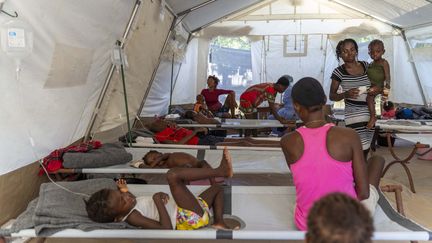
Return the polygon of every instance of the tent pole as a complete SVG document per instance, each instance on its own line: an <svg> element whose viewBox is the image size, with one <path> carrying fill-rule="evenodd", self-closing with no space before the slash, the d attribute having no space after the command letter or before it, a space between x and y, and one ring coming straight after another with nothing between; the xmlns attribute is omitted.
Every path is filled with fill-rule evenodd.
<svg viewBox="0 0 432 243"><path fill-rule="evenodd" d="M171 76L170 91L170 95L169 108L168 112L170 112L172 104L173 89L174 75L174 59L175 55L174 51L172 55L171 66Z"/></svg>
<svg viewBox="0 0 432 243"><path fill-rule="evenodd" d="M123 58L123 54L121 50L119 55L120 59L120 65L121 75L123 87L124 96L125 108L127 122L128 130L128 142L130 147L132 147L131 124L130 126L129 112L128 107L127 94L125 80L124 69ZM121 46L121 42L119 40L117 43L119 47Z"/></svg>
<svg viewBox="0 0 432 243"><path fill-rule="evenodd" d="M424 93L424 89L419 77L419 75L415 64L414 61L410 62L412 69L413 69L416 80L417 83L421 94L424 105L427 105L427 101L426 97ZM412 56L411 47L410 43L409 42L406 37L404 29L403 31L402 29L401 34L408 52L410 56Z"/></svg>
<svg viewBox="0 0 432 243"><path fill-rule="evenodd" d="M139 116L140 113L141 115L142 110L144 107L146 98L147 98L149 93L155 77L158 69L162 60L162 55L164 52L168 43L169 39L170 39L174 29L176 22L177 18L175 15L174 18L171 24L171 26L166 38L165 37L165 41L161 51L159 55L158 63L156 67L153 71L150 81L147 87L142 101L139 109L138 110L137 116Z"/></svg>
<svg viewBox="0 0 432 243"><path fill-rule="evenodd" d="M101 106L111 81L111 79L115 69L115 65L113 64L112 64L107 77L105 80L104 85L99 96L95 107L91 118L84 137L84 141L88 141L91 136L90 136ZM124 45L124 40L125 40L130 31L130 29L135 18L141 3L141 0L137 0L136 2L130 18L127 26L123 35L123 38L121 44L122 49Z"/></svg>

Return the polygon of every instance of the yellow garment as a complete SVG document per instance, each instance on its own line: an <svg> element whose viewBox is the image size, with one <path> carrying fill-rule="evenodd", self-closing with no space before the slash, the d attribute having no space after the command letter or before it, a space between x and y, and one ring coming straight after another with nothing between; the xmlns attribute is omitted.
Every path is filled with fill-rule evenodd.
<svg viewBox="0 0 432 243"><path fill-rule="evenodd" d="M207 226L209 223L209 216L210 214L208 205L202 198L198 197L197 199L204 212L203 216L200 216L196 213L192 211L178 207L177 211L176 224L176 229L179 230L192 230L201 228Z"/></svg>

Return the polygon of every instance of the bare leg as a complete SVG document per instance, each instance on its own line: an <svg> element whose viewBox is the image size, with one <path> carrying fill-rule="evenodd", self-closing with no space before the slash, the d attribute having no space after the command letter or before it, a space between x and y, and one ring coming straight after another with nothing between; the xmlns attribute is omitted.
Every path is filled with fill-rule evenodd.
<svg viewBox="0 0 432 243"><path fill-rule="evenodd" d="M245 137L253 136L256 137L257 135L257 130L255 129L245 129ZM246 114L245 113L245 118L248 119L257 119L258 117L258 113L256 112L252 112L254 113Z"/></svg>
<svg viewBox="0 0 432 243"><path fill-rule="evenodd" d="M224 106L228 107L230 110L232 119L233 118L235 118L235 110L238 106L235 99L235 95L231 93L229 94L228 94L224 104Z"/></svg>
<svg viewBox="0 0 432 243"><path fill-rule="evenodd" d="M377 120L376 116L375 103L375 96L369 95L368 94L366 100L368 108L370 114L370 118L367 125L367 128L370 129L374 127L375 123Z"/></svg>
<svg viewBox="0 0 432 243"><path fill-rule="evenodd" d="M227 149L225 147L223 157L220 164L218 168L214 169L210 168L174 168L169 170L167 174L167 179L170 189L172 195L177 205L182 208L193 211L194 212L201 216L205 213L199 204L196 198L189 190L186 186L187 181L205 179L213 177L232 177L233 175L231 160L231 157Z"/></svg>
<svg viewBox="0 0 432 243"><path fill-rule="evenodd" d="M198 161L198 168L212 168L207 162L206 160L200 160L202 161ZM216 184L215 178L214 177L210 177L212 178L209 178L210 184L212 185Z"/></svg>
<svg viewBox="0 0 432 243"><path fill-rule="evenodd" d="M212 185L212 186L199 195L203 200L207 202L210 208L213 207L214 217L213 227L217 229L229 229L229 228L225 223L223 219L224 201L224 194L223 189L221 186L217 185Z"/></svg>
<svg viewBox="0 0 432 243"><path fill-rule="evenodd" d="M378 189L379 187L379 182L381 177L385 162L383 157L379 156L373 156L368 160L367 161L367 167L369 180L369 184L373 185L374 186Z"/></svg>

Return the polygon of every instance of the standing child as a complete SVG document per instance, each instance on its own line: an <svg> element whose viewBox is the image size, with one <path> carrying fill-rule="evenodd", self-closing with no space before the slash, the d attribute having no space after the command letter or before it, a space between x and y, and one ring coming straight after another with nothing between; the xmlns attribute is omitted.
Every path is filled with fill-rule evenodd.
<svg viewBox="0 0 432 243"><path fill-rule="evenodd" d="M93 194L86 203L86 208L89 218L96 222L103 223L125 221L134 226L147 229L166 229L189 230L198 229L207 226L210 220L210 214L209 209L213 207L214 217L214 221L212 227L219 229L229 229L223 219L223 189L217 185L213 185L207 189L197 197L192 194L186 186L185 181L205 179L213 177L233 177L231 157L226 147L219 168L214 169L210 168L174 168L169 170L167 174L167 179L174 202L169 198L168 194L161 192L156 193L151 197L145 196L141 197L137 197L129 192L124 181L120 180L118 184L120 190L103 189Z"/></svg>
<svg viewBox="0 0 432 243"><path fill-rule="evenodd" d="M381 40L375 39L370 42L368 48L370 57L374 60L369 65L367 72L369 78L371 82L371 87L377 87L381 89L382 93L385 86L386 89L390 89L390 69L389 64L382 56L385 52L384 44ZM368 107L370 114L370 119L367 125L367 128L372 128L377 120L376 116L375 105L375 96L368 94L366 101L367 101Z"/></svg>

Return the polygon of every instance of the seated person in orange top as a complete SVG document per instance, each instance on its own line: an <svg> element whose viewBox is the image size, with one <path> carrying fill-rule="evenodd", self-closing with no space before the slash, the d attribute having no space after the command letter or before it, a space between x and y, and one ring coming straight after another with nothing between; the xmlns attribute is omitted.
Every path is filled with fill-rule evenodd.
<svg viewBox="0 0 432 243"><path fill-rule="evenodd" d="M205 99L203 95L200 94L196 96L196 102L194 105L193 111L197 113L200 113L205 116L209 118L213 118L214 116L210 110L208 108L205 102Z"/></svg>
<svg viewBox="0 0 432 243"><path fill-rule="evenodd" d="M245 114L246 119L257 119L257 107L262 103L267 100L271 109L271 113L274 117L276 119L282 123L289 123L286 119L282 117L278 114L277 109L275 105L275 100L277 93L282 93L288 88L289 84L289 80L292 79L289 75L285 75L280 77L276 83L263 83L254 85L248 88L240 97L240 105L239 109Z"/></svg>
<svg viewBox="0 0 432 243"><path fill-rule="evenodd" d="M164 120L157 120L145 126L154 133L155 133L153 137L156 142L164 144L177 144L200 145L207 145L230 146L250 146L261 147L280 147L279 141L263 140L256 140L252 138L227 138L215 136L207 134L209 129L201 127L191 130L177 126Z"/></svg>

